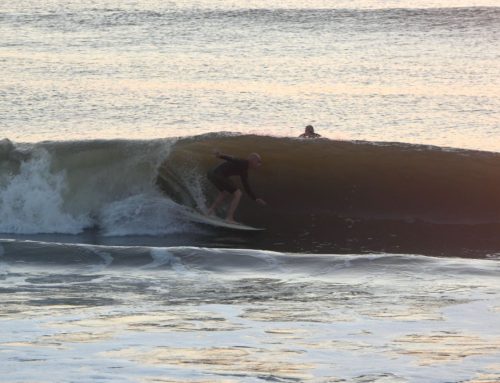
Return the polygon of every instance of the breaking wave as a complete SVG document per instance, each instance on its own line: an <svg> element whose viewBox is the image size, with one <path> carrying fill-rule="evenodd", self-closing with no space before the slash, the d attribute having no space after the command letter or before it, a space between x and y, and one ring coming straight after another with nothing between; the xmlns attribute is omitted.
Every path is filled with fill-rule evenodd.
<svg viewBox="0 0 500 383"><path fill-rule="evenodd" d="M190 222L183 214L184 205L204 209L217 193L206 179L206 171L219 163L213 155L214 149L243 158L251 152L260 152L264 161L263 167L250 174L250 181L256 193L268 202L268 207L259 207L248 198L242 201L237 218L246 223L267 228L266 233L244 245L256 248L283 248L294 251L321 251L324 244L342 251L372 249L395 252L403 244L407 244L405 250L418 252L418 243L430 241L442 248L461 242L463 247L496 249L500 247L500 154L495 153L403 144L299 139L221 133L176 139L48 142L33 144L15 144L5 139L0 144L0 233L17 234L63 233L72 235L90 230L104 236L162 236L171 234L206 232L215 228L201 228Z"/></svg>

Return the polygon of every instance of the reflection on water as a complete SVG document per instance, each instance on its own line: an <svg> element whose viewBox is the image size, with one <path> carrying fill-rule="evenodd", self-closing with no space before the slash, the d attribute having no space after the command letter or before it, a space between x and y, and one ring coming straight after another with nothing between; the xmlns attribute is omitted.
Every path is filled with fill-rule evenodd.
<svg viewBox="0 0 500 383"><path fill-rule="evenodd" d="M144 352L140 349L126 349L115 352L107 353L103 356L114 358L122 358L143 364L166 365L189 369L200 369L215 376L219 375L223 376L227 375L262 378L271 375L274 380L304 380L311 377L308 372L312 365L300 363L300 357L302 352L295 350L280 349L274 350L246 347L220 348L216 347L204 348L166 348L158 347L153 350ZM295 362L292 358L296 358Z"/></svg>
<svg viewBox="0 0 500 383"><path fill-rule="evenodd" d="M429 365L462 360L464 358L479 355L497 354L500 347L500 337L483 337L465 334L449 332L440 332L442 333L422 334L411 334L394 340L395 343L401 345L401 349L398 353L417 357L419 365Z"/></svg>
<svg viewBox="0 0 500 383"><path fill-rule="evenodd" d="M2 307L0 313L0 358L7 362L0 365L0 372L9 381L31 381L40 374L40 366L46 371L56 370L50 381L80 380L90 371L110 381L254 381L258 380L320 382L432 382L453 381L486 382L499 376L498 365L492 364L500 350L498 279L492 275L465 272L468 263L493 261L432 261L462 270L459 278L451 271L436 273L409 260L409 264L383 263L358 270L346 265L315 277L304 275L261 271L258 276L218 273L193 269L129 270L125 269L77 272L60 269L58 275L41 269L29 270L18 265L16 272L4 268L0 289ZM461 363L461 370L453 370L457 362ZM422 379L413 379L417 370Z"/></svg>

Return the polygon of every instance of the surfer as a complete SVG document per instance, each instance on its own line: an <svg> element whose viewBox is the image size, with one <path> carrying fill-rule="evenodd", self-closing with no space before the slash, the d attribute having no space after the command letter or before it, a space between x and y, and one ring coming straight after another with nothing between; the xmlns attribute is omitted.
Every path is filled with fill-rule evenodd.
<svg viewBox="0 0 500 383"><path fill-rule="evenodd" d="M317 138L321 137L321 135L314 132L314 128L312 125L308 125L305 127L305 131L298 137L301 138Z"/></svg>
<svg viewBox="0 0 500 383"><path fill-rule="evenodd" d="M225 220L231 223L236 223L234 219L234 214L239 204L242 194L241 190L237 187L229 177L236 176L240 176L243 187L249 196L258 203L266 206L266 202L260 198L257 198L248 184L248 171L252 169L256 169L261 166L262 162L260 155L256 153L250 154L246 160L232 157L215 151L215 157L226 161L212 170L208 172L208 179L219 189L219 194L207 212L207 215L212 215L220 204L222 203L227 196L232 195L232 199Z"/></svg>

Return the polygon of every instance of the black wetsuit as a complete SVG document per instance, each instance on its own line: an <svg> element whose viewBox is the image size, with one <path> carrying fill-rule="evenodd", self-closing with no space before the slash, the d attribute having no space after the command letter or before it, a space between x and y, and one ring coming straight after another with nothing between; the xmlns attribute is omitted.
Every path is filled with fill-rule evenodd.
<svg viewBox="0 0 500 383"><path fill-rule="evenodd" d="M251 189L248 183L248 175L249 161L247 160L230 157L231 156L222 155L218 157L226 161L224 162L212 170L208 172L208 179L216 186L219 191L226 191L232 194L239 188L228 178L232 176L240 176L242 184L245 190L252 199L256 200L257 198Z"/></svg>

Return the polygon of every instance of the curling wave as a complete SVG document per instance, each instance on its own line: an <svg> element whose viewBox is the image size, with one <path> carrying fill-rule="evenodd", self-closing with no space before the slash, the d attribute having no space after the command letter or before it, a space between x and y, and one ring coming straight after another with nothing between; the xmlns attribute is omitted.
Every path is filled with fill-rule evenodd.
<svg viewBox="0 0 500 383"><path fill-rule="evenodd" d="M424 220L443 223L500 223L500 153L446 149L435 147L390 143L350 142L346 141L289 139L258 136L232 136L208 135L178 141L168 158L161 166L159 176L162 185L167 192L179 201L185 203L194 203L200 199L199 195L193 194L193 181L198 181L208 169L216 164L212 151L217 149L223 152L243 157L254 151L260 152L264 159L264 166L252 175L252 182L262 197L269 201L269 209L263 209L251 216L265 216L264 223L275 216L281 222L285 216L293 215L295 220L303 220L312 215L407 220ZM256 209L252 206L243 210L242 216L246 216Z"/></svg>
<svg viewBox="0 0 500 383"><path fill-rule="evenodd" d="M201 229L182 216L183 205L204 209L217 192L206 178L206 171L219 163L213 155L213 149L241 157L255 151L262 155L265 165L250 174L250 181L256 193L268 202L268 207L259 207L249 200L242 201L237 218L248 224L266 227L267 231L241 245L247 247L299 251L393 251L422 252L422 244L432 244L435 253L457 246L463 249L500 249L500 154L405 144L296 139L250 135L211 134L194 137L143 141L112 141L45 142L31 145L0 141L0 232L15 234L60 233L74 234L90 229L106 236L163 235L175 233L195 233ZM224 245L224 240L217 236L218 243Z"/></svg>

